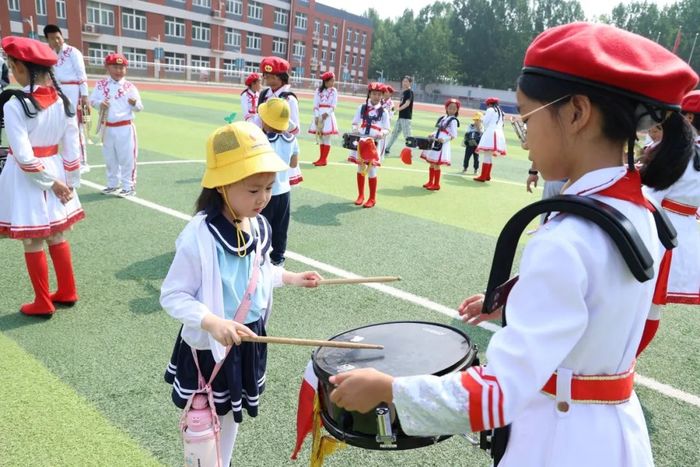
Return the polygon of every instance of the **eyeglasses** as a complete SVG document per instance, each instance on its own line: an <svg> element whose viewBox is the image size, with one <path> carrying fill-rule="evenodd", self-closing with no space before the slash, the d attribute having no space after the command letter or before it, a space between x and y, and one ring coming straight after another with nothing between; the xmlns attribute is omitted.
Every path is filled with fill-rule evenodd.
<svg viewBox="0 0 700 467"><path fill-rule="evenodd" d="M517 136L522 143L526 143L527 139L527 124L526 120L535 113L550 106L563 100L567 99L571 97L571 95L565 95L541 106L525 114L515 117L511 117L511 123Z"/></svg>

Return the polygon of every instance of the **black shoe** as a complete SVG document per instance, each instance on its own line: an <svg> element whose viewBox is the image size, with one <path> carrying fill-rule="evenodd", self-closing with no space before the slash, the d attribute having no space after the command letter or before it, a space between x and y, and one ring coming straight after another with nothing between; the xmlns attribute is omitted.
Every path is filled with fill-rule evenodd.
<svg viewBox="0 0 700 467"><path fill-rule="evenodd" d="M387 149L386 148L384 154L386 155L390 154L390 151Z"/></svg>

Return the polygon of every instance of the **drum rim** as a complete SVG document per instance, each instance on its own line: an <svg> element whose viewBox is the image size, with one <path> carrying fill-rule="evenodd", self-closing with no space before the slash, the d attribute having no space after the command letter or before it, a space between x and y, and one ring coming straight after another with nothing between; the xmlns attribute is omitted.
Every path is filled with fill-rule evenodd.
<svg viewBox="0 0 700 467"><path fill-rule="evenodd" d="M450 329L463 336L466 340L469 346L469 350L465 356L453 365L431 374L435 376L440 376L454 372L454 370L467 366L467 362L473 362L478 353L478 349L469 336L462 330L446 324L416 320L401 320L399 321L393 321L378 323L362 326L348 330L335 335L327 340L333 340L342 335L365 328L389 324L398 324L411 323L437 326ZM317 354L323 347L317 347L312 353L311 359L314 372L319 379L324 384L329 384L329 378L333 375L321 368L317 362Z"/></svg>

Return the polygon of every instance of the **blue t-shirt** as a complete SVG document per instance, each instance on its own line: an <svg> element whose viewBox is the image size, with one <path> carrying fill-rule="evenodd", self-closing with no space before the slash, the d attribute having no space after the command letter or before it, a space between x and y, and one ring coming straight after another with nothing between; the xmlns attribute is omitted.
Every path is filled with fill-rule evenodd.
<svg viewBox="0 0 700 467"><path fill-rule="evenodd" d="M287 133L268 133L268 139L274 150L281 159L289 166L292 156L299 154L299 147L298 142L295 136ZM289 174L287 170L276 173L276 178L272 190L272 196L283 194L290 191Z"/></svg>

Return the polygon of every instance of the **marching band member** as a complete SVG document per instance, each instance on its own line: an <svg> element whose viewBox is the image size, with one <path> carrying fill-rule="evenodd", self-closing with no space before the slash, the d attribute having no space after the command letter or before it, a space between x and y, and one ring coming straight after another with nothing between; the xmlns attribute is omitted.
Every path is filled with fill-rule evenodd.
<svg viewBox="0 0 700 467"><path fill-rule="evenodd" d="M80 147L77 124L71 103L56 80L51 68L57 61L56 54L46 45L31 39L9 36L3 39L1 45L8 57L8 63L17 82L22 86L23 90L5 90L0 101L0 121L3 121L11 149L0 177L0 235L23 240L26 265L35 295L34 301L21 307L20 311L24 314L50 316L55 312L55 304L72 306L78 299L69 244L62 234L75 223L85 217L75 190L80 184ZM47 243L56 274L58 290L50 295L47 259L43 242Z"/></svg>
<svg viewBox="0 0 700 467"><path fill-rule="evenodd" d="M102 121L100 122L103 132L103 155L105 159L106 168L107 186L102 192L106 194L117 193L122 196L131 196L135 195L138 149L136 129L134 123L135 113L144 109L137 87L125 79L128 61L122 54L111 53L105 57L105 65L110 77L98 81L90 97L90 103L95 109L99 108ZM118 190L121 182L121 191Z"/></svg>
<svg viewBox="0 0 700 467"><path fill-rule="evenodd" d="M393 403L403 431L410 435L430 436L488 430L511 424L510 435L498 466L538 467L545 466L654 466L644 415L633 386L635 357L659 281L640 282L633 276L611 238L599 227L579 216L555 215L525 246L518 278L507 299L508 324L493 335L487 350L488 365L442 376L391 377L372 369L343 372L329 379L337 386L330 399L345 409L366 412L382 402ZM682 96L698 83L698 75L674 54L646 38L603 24L573 23L543 31L528 48L516 91L522 119L527 122L530 157L546 180L570 178L564 193L596 198L615 207L631 221L654 260L657 275L663 251L641 184L663 189L676 182L678 164L686 165L693 152L692 130L678 111ZM632 145L639 130L663 121L664 137L654 156L659 163L655 174L634 171ZM483 294L467 298L458 308L464 319L476 323L492 316L482 314ZM628 147L628 168L620 165L620 154Z"/></svg>
<svg viewBox="0 0 700 467"><path fill-rule="evenodd" d="M270 56L262 59L260 66L264 82L267 87L262 90L259 97L258 106L262 104L272 97L278 97L287 100L290 107L290 120L288 132L296 136L299 132L299 109L297 96L291 91L291 87L288 83L290 66L288 61L278 57ZM255 122L259 127L261 125L258 117Z"/></svg>
<svg viewBox="0 0 700 467"><path fill-rule="evenodd" d="M361 205L365 208L372 208L376 205L377 170L383 160L384 146L384 139L389 132L390 124L388 114L381 105L381 84L376 82L368 83L368 91L366 102L358 107L352 122L353 133L377 140L375 145L364 144L367 154L360 154L356 151L352 151L347 160L358 165L357 178L358 197L354 205ZM369 188L370 194L369 199L365 203L364 192L365 179L368 175L369 179ZM358 144L358 150L362 152L361 148Z"/></svg>
<svg viewBox="0 0 700 467"><path fill-rule="evenodd" d="M440 190L441 165L451 166L451 153L450 142L458 136L458 129L459 125L458 114L461 105L459 99L447 99L444 104L446 114L442 116L437 120L435 132L431 135L431 139L436 140L443 143L440 150L423 150L420 157L430 164L429 173L429 181L423 187L434 192Z"/></svg>
<svg viewBox="0 0 700 467"><path fill-rule="evenodd" d="M674 184L663 190L648 190L649 195L660 201L676 230L678 237L678 247L673 251L666 298L666 303L675 303L700 305L700 234L695 217L700 205L700 156L697 151L686 166L682 168L682 175ZM697 134L700 129L700 91L693 91L685 96L681 104L682 112L695 129L696 143L700 149L700 138ZM651 174L659 169L655 159L655 148L661 143L656 143L646 157L642 158L643 164L642 173L647 172ZM665 134L660 140L666 139Z"/></svg>
<svg viewBox="0 0 700 467"><path fill-rule="evenodd" d="M244 121L251 121L256 114L257 110L259 93L262 86L260 75L256 73L251 73L245 80L246 89L241 92L241 108Z"/></svg>
<svg viewBox="0 0 700 467"><path fill-rule="evenodd" d="M393 118L395 110L395 106L392 97L395 91L393 87L389 85L384 85L383 91L383 95L382 104L387 113L388 111L390 122Z"/></svg>
<svg viewBox="0 0 700 467"><path fill-rule="evenodd" d="M64 93L69 99L75 111L79 129L81 173L89 172L90 168L87 162L87 151L86 144L89 140L85 126L86 119L90 117L90 110L88 96L87 78L83 56L80 50L65 43L62 33L59 27L53 24L49 24L42 30L49 45L56 53L58 60L54 68L54 73Z"/></svg>
<svg viewBox="0 0 700 467"><path fill-rule="evenodd" d="M321 75L322 84L316 90L314 96L314 106L313 110L314 116L311 126L308 131L310 134L314 134L320 142L320 155L318 160L313 163L316 166L326 166L329 153L331 146L330 144L331 136L338 134L337 124L335 114L335 108L337 104L337 91L334 86L335 82L335 76L333 72L326 72Z"/></svg>
<svg viewBox="0 0 700 467"><path fill-rule="evenodd" d="M501 155L506 156L506 142L503 128L504 122L504 114L499 105L499 99L495 97L488 97L485 102L487 106L483 122L484 128L484 132L474 153L486 152L483 159L481 174L473 180L482 182L489 181L492 167L492 158Z"/></svg>

